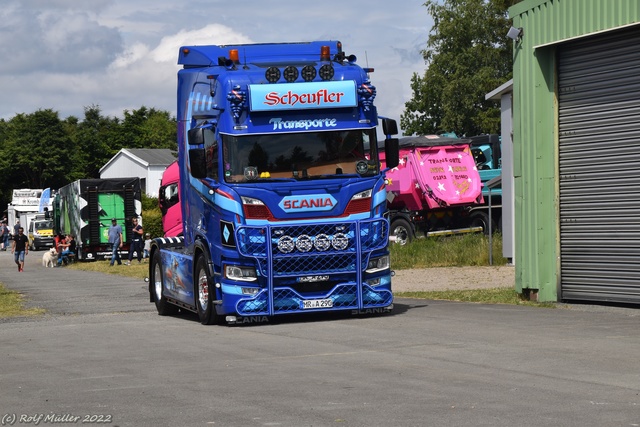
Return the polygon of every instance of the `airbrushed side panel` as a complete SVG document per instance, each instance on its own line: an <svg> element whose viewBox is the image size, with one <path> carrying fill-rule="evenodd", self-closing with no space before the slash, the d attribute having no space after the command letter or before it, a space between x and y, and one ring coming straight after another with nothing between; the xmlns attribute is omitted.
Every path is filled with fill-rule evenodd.
<svg viewBox="0 0 640 427"><path fill-rule="evenodd" d="M162 249L160 253L162 260L163 271L162 272L163 294L168 297L178 300L187 304L193 305L195 300L194 298L193 279L193 261L191 255L186 255L170 250Z"/></svg>

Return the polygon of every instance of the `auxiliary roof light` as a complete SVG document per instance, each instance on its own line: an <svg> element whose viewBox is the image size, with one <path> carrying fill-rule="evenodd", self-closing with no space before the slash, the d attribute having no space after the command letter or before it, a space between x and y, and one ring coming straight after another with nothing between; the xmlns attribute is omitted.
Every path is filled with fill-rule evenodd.
<svg viewBox="0 0 640 427"><path fill-rule="evenodd" d="M297 68L293 66L287 66L284 70L283 75L286 81L290 83L298 79L299 73Z"/></svg>
<svg viewBox="0 0 640 427"><path fill-rule="evenodd" d="M277 82L280 78L281 77L281 73L279 69L277 67L271 66L266 70L265 74L265 78L266 78L268 82L273 83Z"/></svg>
<svg viewBox="0 0 640 427"><path fill-rule="evenodd" d="M313 81L315 78L317 74L317 72L314 66L311 65L307 65L302 68L302 72L301 72L303 79L307 82Z"/></svg>
<svg viewBox="0 0 640 427"><path fill-rule="evenodd" d="M334 70L332 65L330 64L325 64L321 66L319 70L319 74L322 80L327 81L332 79L334 75Z"/></svg>

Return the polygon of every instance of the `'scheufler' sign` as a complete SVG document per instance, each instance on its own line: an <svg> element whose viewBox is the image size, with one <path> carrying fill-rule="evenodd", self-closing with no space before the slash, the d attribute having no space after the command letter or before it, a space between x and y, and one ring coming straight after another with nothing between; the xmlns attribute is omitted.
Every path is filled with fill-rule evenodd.
<svg viewBox="0 0 640 427"><path fill-rule="evenodd" d="M354 81L332 81L330 82L320 82L277 84L249 85L250 111L271 111L353 107L357 106L356 88Z"/></svg>

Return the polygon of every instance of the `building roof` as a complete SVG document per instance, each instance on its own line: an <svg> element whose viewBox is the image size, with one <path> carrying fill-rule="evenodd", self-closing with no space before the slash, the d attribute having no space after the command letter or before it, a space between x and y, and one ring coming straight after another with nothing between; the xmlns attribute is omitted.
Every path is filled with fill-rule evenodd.
<svg viewBox="0 0 640 427"><path fill-rule="evenodd" d="M513 79L510 79L510 80L506 82L500 86L484 96L486 100L492 99L495 100L500 100L501 96L506 93L514 91L513 90Z"/></svg>
<svg viewBox="0 0 640 427"><path fill-rule="evenodd" d="M167 166L177 159L175 152L169 149L134 149L136 148L127 149L123 148L115 155L100 169L100 173L117 159L122 156L128 157L134 161L141 164L145 167L154 166Z"/></svg>
<svg viewBox="0 0 640 427"><path fill-rule="evenodd" d="M124 149L121 151L127 151L132 155L138 158L150 166L157 165L161 165L166 166L176 160L176 157L173 151L169 149Z"/></svg>

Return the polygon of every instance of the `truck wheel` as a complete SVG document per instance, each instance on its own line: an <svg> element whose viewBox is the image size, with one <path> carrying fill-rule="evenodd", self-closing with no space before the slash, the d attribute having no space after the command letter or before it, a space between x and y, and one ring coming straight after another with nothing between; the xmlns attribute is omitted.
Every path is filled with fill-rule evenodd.
<svg viewBox="0 0 640 427"><path fill-rule="evenodd" d="M162 291L163 289L163 272L160 252L158 251L154 253L152 262L151 279L152 290L154 293L155 304L159 315L163 316L170 315L177 313L177 307L169 303L163 295Z"/></svg>
<svg viewBox="0 0 640 427"><path fill-rule="evenodd" d="M407 220L401 218L397 218L392 222L390 235L395 236L395 243L401 245L405 245L410 242L413 238L413 232L412 228L410 224Z"/></svg>
<svg viewBox="0 0 640 427"><path fill-rule="evenodd" d="M489 223L489 218L488 214L482 211L476 211L470 214L470 227L482 227L482 232L486 235L488 235L490 231L494 231L496 226L492 224L490 228Z"/></svg>
<svg viewBox="0 0 640 427"><path fill-rule="evenodd" d="M202 324L207 325L216 324L220 322L214 306L213 303L215 291L211 285L211 280L204 256L199 256L196 263L195 286L196 306L199 319Z"/></svg>

